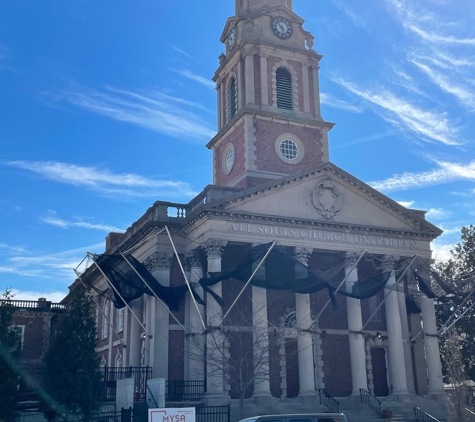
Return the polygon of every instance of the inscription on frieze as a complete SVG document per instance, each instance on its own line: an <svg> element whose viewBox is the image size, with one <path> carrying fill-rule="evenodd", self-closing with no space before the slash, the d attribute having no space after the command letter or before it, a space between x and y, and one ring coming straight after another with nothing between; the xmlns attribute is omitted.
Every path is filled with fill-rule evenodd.
<svg viewBox="0 0 475 422"><path fill-rule="evenodd" d="M418 249L417 241L389 237L336 232L322 230L284 227L286 226L252 224L232 222L228 224L228 232L239 232L260 235L271 238L296 238L313 240L321 242L345 244L355 244L364 246L367 245L371 246L410 249Z"/></svg>

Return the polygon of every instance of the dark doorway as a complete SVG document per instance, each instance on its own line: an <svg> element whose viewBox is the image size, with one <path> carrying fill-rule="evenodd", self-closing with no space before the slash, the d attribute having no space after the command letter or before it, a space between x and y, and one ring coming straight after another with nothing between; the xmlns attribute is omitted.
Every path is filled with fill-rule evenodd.
<svg viewBox="0 0 475 422"><path fill-rule="evenodd" d="M387 368L386 363L385 348L371 348L371 354L373 375L374 391L374 396L386 396L389 394L389 390L387 378Z"/></svg>
<svg viewBox="0 0 475 422"><path fill-rule="evenodd" d="M297 339L286 339L285 347L286 357L287 397L290 398L298 397L300 385L299 380L298 353Z"/></svg>

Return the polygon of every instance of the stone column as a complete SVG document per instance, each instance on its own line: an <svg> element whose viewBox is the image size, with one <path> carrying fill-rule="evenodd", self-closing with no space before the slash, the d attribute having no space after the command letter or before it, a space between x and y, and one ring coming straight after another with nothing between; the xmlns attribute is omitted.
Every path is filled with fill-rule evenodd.
<svg viewBox="0 0 475 422"><path fill-rule="evenodd" d="M415 389L414 374L412 360L412 355L410 338L408 317L404 289L404 285L397 289L399 309L401 320L402 336L404 352L404 358L405 362L406 372L407 385L409 393L416 394Z"/></svg>
<svg viewBox="0 0 475 422"><path fill-rule="evenodd" d="M136 318L128 310L127 314L129 315L129 333L128 337L127 346L129 356L128 361L128 366L138 367L141 366L141 350L143 338L142 339L143 330ZM129 305L136 317L140 320L142 320L143 310L143 304L144 296L139 298L132 301Z"/></svg>
<svg viewBox="0 0 475 422"><path fill-rule="evenodd" d="M319 86L319 78L318 73L319 67L318 65L314 65L313 67L312 65L313 75L313 85L314 89L313 91L314 101L315 113L315 117L321 117L320 97Z"/></svg>
<svg viewBox="0 0 475 422"><path fill-rule="evenodd" d="M408 394L403 342L402 333L401 318L399 309L398 296L396 289L395 291L396 280L394 268L399 257L385 256L383 271L385 277L389 271L390 273L389 279L384 290L386 299L385 304L387 326L388 340L389 369L391 382L391 394L395 395Z"/></svg>
<svg viewBox="0 0 475 422"><path fill-rule="evenodd" d="M349 334L350 354L351 364L352 382L353 388L352 395L359 395L359 389L362 388L368 391L365 349L365 341L362 332L362 327L361 302L357 299L347 297L347 313ZM354 284L358 282L358 271L356 266L352 271L351 269L358 259L359 254L351 253L346 253L345 272L347 276L346 286L347 292L351 292Z"/></svg>
<svg viewBox="0 0 475 422"><path fill-rule="evenodd" d="M188 380L205 380L204 367L204 337L202 334L204 329L199 315L205 320L204 306L198 304L199 313L191 299L191 295L188 295L188 327L189 334L187 338L187 344L189 360L188 367ZM190 270L189 281L192 284L197 283L203 276L203 269L197 255L197 252L192 252L186 256L188 265ZM194 289L199 296L203 299L203 288L195 285Z"/></svg>
<svg viewBox="0 0 475 422"><path fill-rule="evenodd" d="M268 65L267 56L261 53L260 58L260 74L261 104L264 105L268 105L269 103L268 77Z"/></svg>
<svg viewBox="0 0 475 422"><path fill-rule="evenodd" d="M429 385L429 394L434 395L443 395L444 393L440 355L435 312L433 299L429 299L426 295L421 292L421 308L424 336L424 345L425 351Z"/></svg>
<svg viewBox="0 0 475 422"><path fill-rule="evenodd" d="M255 368L259 373L255 374L254 387L254 396L270 396L269 365L269 341L268 337L269 333L268 326L267 303L266 289L252 286L252 308L253 334L254 352Z"/></svg>
<svg viewBox="0 0 475 422"><path fill-rule="evenodd" d="M315 378L314 363L312 335L308 332L300 331L309 329L312 320L311 316L310 297L308 294L296 294L296 309L298 336L297 338L298 350L299 372L300 387L299 396L312 396L316 394L315 385ZM294 253L297 260L306 266L313 250L305 248L295 248Z"/></svg>
<svg viewBox="0 0 475 422"><path fill-rule="evenodd" d="M302 80L303 100L304 112L309 113L310 113L310 97L309 76L309 65L305 63L302 63Z"/></svg>
<svg viewBox="0 0 475 422"><path fill-rule="evenodd" d="M255 48L248 48L243 50L244 59L245 65L245 104L255 104L255 90L254 71L255 73L254 66L254 60Z"/></svg>
<svg viewBox="0 0 475 422"><path fill-rule="evenodd" d="M147 324L147 330L152 337L149 342L149 365L152 366L152 374L153 378L163 378L168 379L168 361L169 339L169 311L156 298L151 296L149 302L148 312L150 317L150 328ZM155 252L152 256L146 259L144 263L147 268L162 286L170 286L170 273L172 257L171 253Z"/></svg>
<svg viewBox="0 0 475 422"><path fill-rule="evenodd" d="M207 397L215 403L220 399L224 399L224 374L219 364L215 365L209 364L212 362L220 362L224 353L224 338L217 330L212 330L207 336L207 389ZM208 272L221 272L221 257L227 242L222 240L210 239L203 245L208 256ZM217 327L220 323L222 319L222 309L210 294L207 298L207 323L208 327ZM210 287L213 292L222 298L222 282Z"/></svg>

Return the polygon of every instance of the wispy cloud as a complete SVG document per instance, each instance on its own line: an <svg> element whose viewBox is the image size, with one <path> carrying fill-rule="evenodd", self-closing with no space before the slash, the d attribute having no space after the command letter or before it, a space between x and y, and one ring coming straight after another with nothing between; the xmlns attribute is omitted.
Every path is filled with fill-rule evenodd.
<svg viewBox="0 0 475 422"><path fill-rule="evenodd" d="M66 285L72 282L76 277L73 270L83 259L87 252L99 253L104 251L104 243L97 244L70 250L49 254L36 254L32 252L26 251L22 254L9 258L0 262L0 273L19 275L24 277L58 280Z"/></svg>
<svg viewBox="0 0 475 422"><path fill-rule="evenodd" d="M457 27L453 22L444 22L441 17L418 5L418 8L414 7L416 3L403 0L386 0L386 3L396 15L403 26L408 30L415 34L423 40L430 43L437 44L450 45L475 46L475 38L467 37L457 37L456 35L446 33L447 28L453 29Z"/></svg>
<svg viewBox="0 0 475 422"><path fill-rule="evenodd" d="M86 167L73 164L49 161L48 162L32 161L11 161L4 164L33 172L47 179L66 184L82 187L108 195L118 196L139 197L155 197L159 196L172 197L192 197L195 193L188 183L177 181L161 180L144 177L133 173L125 173L121 174L115 173L107 169L102 169L94 167Z"/></svg>
<svg viewBox="0 0 475 422"><path fill-rule="evenodd" d="M398 201L399 204L407 208L409 208L413 206L415 202L416 201Z"/></svg>
<svg viewBox="0 0 475 422"><path fill-rule="evenodd" d="M175 70L175 72L187 78L197 82L205 86L213 89L214 90L216 86L215 83L210 80L199 75L197 75L190 71L190 70L183 69L181 70Z"/></svg>
<svg viewBox="0 0 475 422"><path fill-rule="evenodd" d="M336 149L352 145L356 145L375 141L387 138L396 134L400 133L400 131L398 130L390 130L386 131L377 133L367 136L351 140L351 141L338 145L333 145L331 148Z"/></svg>
<svg viewBox="0 0 475 422"><path fill-rule="evenodd" d="M364 89L356 84L340 78L332 79L348 91L362 98L377 107L376 111L387 121L409 131L420 139L429 142L438 142L447 145L460 145L462 142L458 139L459 132L456 126L447 118L447 114L441 111L424 109L402 97L398 96L384 87L380 87L377 89Z"/></svg>
<svg viewBox="0 0 475 422"><path fill-rule="evenodd" d="M39 218L43 222L63 229L67 229L73 227L83 228L108 232L123 232L126 230L115 227L103 224L93 223L85 221L82 219L75 219L78 221L69 221L62 219L58 217L56 211L50 210L48 214Z"/></svg>
<svg viewBox="0 0 475 422"><path fill-rule="evenodd" d="M174 45L170 45L170 49L171 48L177 52L189 58L191 58L193 57L181 49Z"/></svg>
<svg viewBox="0 0 475 422"><path fill-rule="evenodd" d="M424 64L414 59L412 63L416 66L430 78L430 80L442 90L454 96L458 100L461 105L465 106L471 110L475 110L475 92L472 92L471 88L465 87L453 81L453 77L443 75L432 68L428 64Z"/></svg>
<svg viewBox="0 0 475 422"><path fill-rule="evenodd" d="M333 0L333 2L339 9L343 11L356 27L361 28L366 28L367 24L367 23L364 18L360 15L354 12L349 6L349 5L353 3L347 3L340 0Z"/></svg>
<svg viewBox="0 0 475 422"><path fill-rule="evenodd" d="M12 293L14 297L14 300L37 300L40 298L45 298L49 301L55 303L59 303L63 299L64 299L68 292L61 292L53 291L47 292L29 291L25 291L14 289L12 289Z"/></svg>
<svg viewBox="0 0 475 422"><path fill-rule="evenodd" d="M329 94L325 93L320 93L320 97L322 104L333 108L338 109L344 110L356 113L361 113L364 111L364 107L362 105L358 105L352 104L346 101L336 98Z"/></svg>
<svg viewBox="0 0 475 422"><path fill-rule="evenodd" d="M393 176L385 180L369 182L372 187L378 190L385 192L401 191L420 188L448 183L460 180L471 181L475 181L475 160L467 164L453 163L439 160L435 162L440 168L420 173L413 173L407 172Z"/></svg>
<svg viewBox="0 0 475 422"><path fill-rule="evenodd" d="M440 208L431 208L428 210L426 215L427 219L432 220L442 220L447 218L451 216L453 214L449 211L444 209L439 207Z"/></svg>
<svg viewBox="0 0 475 422"><path fill-rule="evenodd" d="M178 106L177 104L203 109L203 107L184 99L166 95L156 91L138 92L116 89L112 87L107 87L102 91L97 90L71 83L71 88L54 94L44 93L49 97L58 102L65 102L93 113L101 115L116 120L134 124L152 131L165 134L187 141L201 141L213 137L215 133L212 124L193 112Z"/></svg>

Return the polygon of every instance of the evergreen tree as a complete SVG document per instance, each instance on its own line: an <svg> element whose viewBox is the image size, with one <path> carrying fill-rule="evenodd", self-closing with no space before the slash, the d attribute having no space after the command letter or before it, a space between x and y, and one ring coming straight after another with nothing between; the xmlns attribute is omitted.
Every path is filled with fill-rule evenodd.
<svg viewBox="0 0 475 422"><path fill-rule="evenodd" d="M95 351L97 342L96 333L95 312L90 299L83 294L78 292L72 300L68 307L68 312L60 322L57 333L45 357L43 369L43 386L49 399L44 400L43 407L50 409L46 413L48 417L59 417L65 420L75 419L78 415L87 421L101 405L102 399L102 386L99 368L99 360Z"/></svg>
<svg viewBox="0 0 475 422"><path fill-rule="evenodd" d="M475 287L475 282L473 276L475 272L475 226L471 225L467 227L463 227L461 233L461 243L457 244L451 252L451 256L448 261L439 263L437 267L438 272L447 280L458 293L452 297L439 301L436 309L439 327L445 325L456 309L470 294ZM449 350L453 349L450 339L456 337L460 349L461 361L465 366L465 374L470 380L475 380L475 294L474 292L456 313L456 317L465 312L467 313L454 325L454 331L450 331L451 335L443 336L441 340L441 354L445 380L449 382L456 382L452 378L450 368L453 357Z"/></svg>
<svg viewBox="0 0 475 422"><path fill-rule="evenodd" d="M12 299L11 290L7 289L2 295L2 300L0 303L0 421L10 422L14 421L14 413L18 391L18 385L19 379L17 371L21 354L21 339L18 333L11 326L13 316L15 309L13 305L8 301Z"/></svg>

